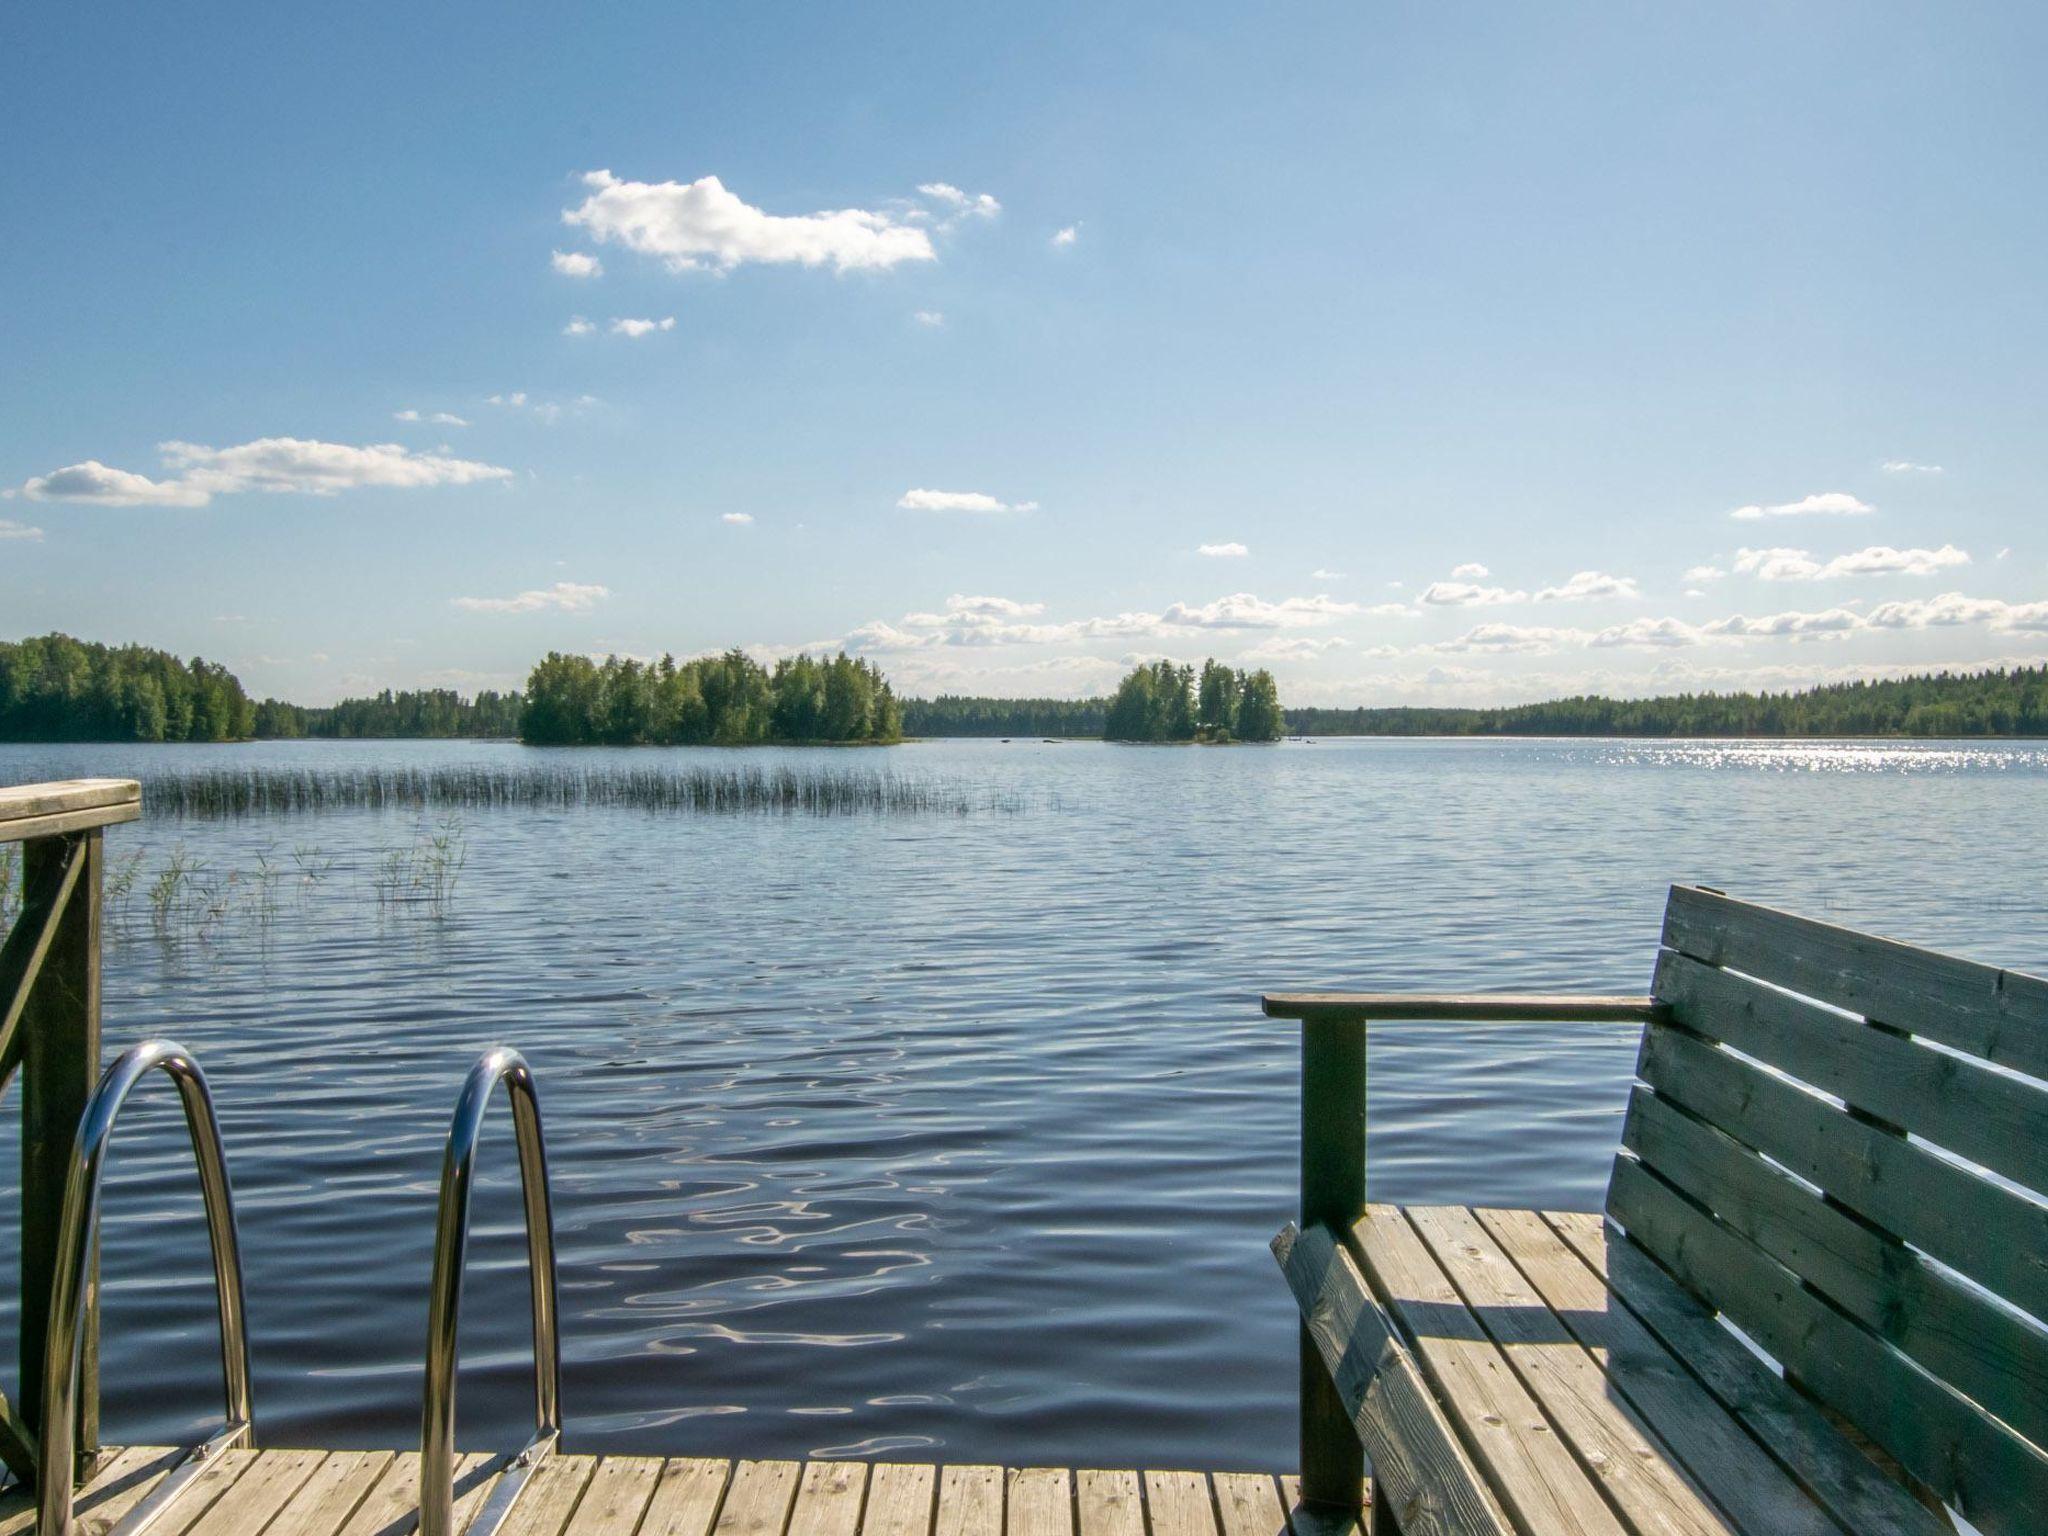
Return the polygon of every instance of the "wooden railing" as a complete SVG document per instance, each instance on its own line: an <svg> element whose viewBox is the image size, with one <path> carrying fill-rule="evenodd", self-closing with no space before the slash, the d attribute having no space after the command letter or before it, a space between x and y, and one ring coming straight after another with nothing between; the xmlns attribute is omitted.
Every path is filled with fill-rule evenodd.
<svg viewBox="0 0 2048 1536"><path fill-rule="evenodd" d="M1649 997L1504 994L1267 994L1262 1003L1267 1016L1299 1021L1302 1029L1300 1228L1306 1233L1325 1226L1337 1238L1350 1231L1366 1211L1367 1039L1373 1021L1456 1021L1470 1023L1554 1023L1643 1022L1658 1014ZM1358 1513L1367 1466L1357 1430L1307 1322L1302 1323L1299 1352L1299 1461L1303 1500L1315 1510L1347 1517Z"/></svg>
<svg viewBox="0 0 2048 1536"><path fill-rule="evenodd" d="M19 1268L19 1341L13 1403L0 1393L0 1459L24 1483L35 1480L46 1335L64 1190L74 1138L99 1071L104 827L140 818L140 787L134 780L88 779L0 789L0 846L20 846L21 906L0 948L0 1093L20 1072L22 1133ZM91 1476L98 1453L97 1308L89 1299L83 1328L76 1433L80 1476Z"/></svg>

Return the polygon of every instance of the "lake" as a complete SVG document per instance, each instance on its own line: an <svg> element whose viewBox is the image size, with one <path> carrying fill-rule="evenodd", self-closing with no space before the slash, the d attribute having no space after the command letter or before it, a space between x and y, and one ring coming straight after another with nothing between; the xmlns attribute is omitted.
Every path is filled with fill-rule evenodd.
<svg viewBox="0 0 2048 1536"><path fill-rule="evenodd" d="M269 1445L416 1444L426 1288L441 1146L464 1070L485 1045L516 1044L533 1061L547 1123L559 1241L567 1444L573 1450L1285 1469L1293 1462L1295 1309L1265 1247L1295 1194L1297 1039L1257 1010L1261 989L1636 990L1647 984L1666 885L1689 880L2019 969L2048 972L2040 842L2048 821L2048 747L2033 744L1327 740L1232 751L947 741L868 751L553 751L458 743L272 743L214 748L0 746L0 782L247 766L783 763L965 788L966 808L836 816L572 810L365 811L150 821L114 830L104 1026L109 1051L158 1033L191 1045L213 1078L241 1210L260 1432ZM1618 1132L1636 1042L1629 1029L1416 1025L1374 1031L1369 1175L1376 1198L1597 1208ZM211 1288L197 1197L168 1083L135 1098L111 1156L105 1236L105 1431L113 1442L189 1438L218 1410ZM509 1122L500 1101L486 1138L464 1321L460 1441L483 1449L520 1444L530 1410L525 1281ZM7 1096L0 1168L12 1230L19 1097Z"/></svg>

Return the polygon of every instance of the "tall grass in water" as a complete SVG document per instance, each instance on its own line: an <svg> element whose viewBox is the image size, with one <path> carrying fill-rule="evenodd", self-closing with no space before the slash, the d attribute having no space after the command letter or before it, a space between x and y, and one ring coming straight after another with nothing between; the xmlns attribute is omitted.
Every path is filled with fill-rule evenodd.
<svg viewBox="0 0 2048 1536"><path fill-rule="evenodd" d="M920 815L1026 811L1031 798L1016 792L954 780L907 778L876 770L775 767L581 765L538 763L518 766L253 767L160 774L144 780L144 810L151 815L219 817L361 808L451 812L463 810L617 808L684 814Z"/></svg>

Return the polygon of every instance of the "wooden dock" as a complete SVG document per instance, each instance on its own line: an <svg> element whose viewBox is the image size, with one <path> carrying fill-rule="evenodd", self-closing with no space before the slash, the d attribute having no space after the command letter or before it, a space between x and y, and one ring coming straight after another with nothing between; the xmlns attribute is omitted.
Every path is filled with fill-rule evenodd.
<svg viewBox="0 0 2048 1536"><path fill-rule="evenodd" d="M1335 1536L1357 1528L1300 1509L1297 1479L1258 1474L808 1461L555 1455L543 1462L501 1529L501 1536ZM418 1452L265 1449L225 1451L149 1528L149 1536L406 1536L417 1526ZM78 1536L102 1536L152 1489L183 1452L157 1446L105 1451L101 1467L76 1504ZM456 1521L461 1529L487 1498L504 1459L469 1454L458 1463ZM31 1536L36 1522L31 1494L0 1492L0 1536Z"/></svg>

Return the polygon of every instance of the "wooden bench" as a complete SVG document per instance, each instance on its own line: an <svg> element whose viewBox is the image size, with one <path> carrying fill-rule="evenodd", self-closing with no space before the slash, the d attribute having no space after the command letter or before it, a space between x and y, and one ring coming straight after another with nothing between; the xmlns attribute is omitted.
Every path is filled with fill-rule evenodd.
<svg viewBox="0 0 2048 1536"><path fill-rule="evenodd" d="M1954 1530L1944 1504L1988 1536L2048 1531L2048 983L1686 887L1671 890L1651 995L1642 998L1268 996L1267 1013L1302 1021L1304 1049L1302 1216L1273 1245L1302 1311L1302 1476L1307 1499L1356 1512L1370 1456L1372 1531L1556 1535L1934 1536ZM1364 1191L1365 1039L1371 1020L1640 1021L1643 1040L1604 1215L1367 1204Z"/></svg>

